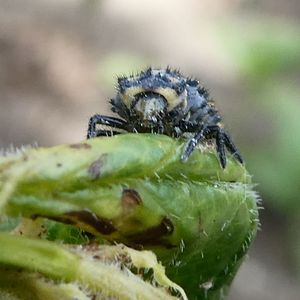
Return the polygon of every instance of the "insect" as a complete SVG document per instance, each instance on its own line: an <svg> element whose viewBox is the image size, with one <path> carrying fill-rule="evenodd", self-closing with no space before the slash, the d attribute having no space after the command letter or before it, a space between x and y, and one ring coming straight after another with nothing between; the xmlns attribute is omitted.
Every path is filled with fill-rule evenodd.
<svg viewBox="0 0 300 300"><path fill-rule="evenodd" d="M118 77L117 95L111 99L112 111L118 114L122 118L118 118L96 114L90 118L88 126L87 139L99 136L110 136L121 133L122 131L131 132L164 134L176 138L184 136L190 136L181 155L181 160L186 161L199 143L205 140L214 139L219 160L222 167L226 167L226 149L234 156L237 161L243 164L243 160L238 150L220 122L221 118L207 90L199 84L199 81L191 78L184 77L179 71L168 68L164 69L154 69L150 68L138 74L127 77ZM109 126L111 130L98 129L96 124Z"/></svg>

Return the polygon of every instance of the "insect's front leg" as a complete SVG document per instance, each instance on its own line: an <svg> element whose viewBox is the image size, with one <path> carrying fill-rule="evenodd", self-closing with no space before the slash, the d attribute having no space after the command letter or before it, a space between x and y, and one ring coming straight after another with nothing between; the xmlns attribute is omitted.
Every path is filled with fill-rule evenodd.
<svg viewBox="0 0 300 300"><path fill-rule="evenodd" d="M227 149L239 162L243 164L243 159L237 148L234 144L230 137L230 135L226 132L224 132L224 139L225 145Z"/></svg>
<svg viewBox="0 0 300 300"><path fill-rule="evenodd" d="M217 125L209 125L211 126L207 126L204 134L206 139L209 139L214 138L216 142L216 149L219 159L221 165L223 169L226 167L226 163L227 163L226 159L225 146L225 134L223 128Z"/></svg>
<svg viewBox="0 0 300 300"><path fill-rule="evenodd" d="M227 161L226 160L225 146L224 135L224 131L220 127L216 126L217 127L215 136L216 142L216 150L219 157L219 160L222 167L224 169L226 166Z"/></svg>
<svg viewBox="0 0 300 300"><path fill-rule="evenodd" d="M97 130L96 127L97 124L106 125L111 127L114 128L126 130L127 126L127 122L121 119L102 115L96 114L90 118L88 126L87 139L93 138L99 136L106 135L109 131L110 130ZM116 131L111 131L110 132L114 133L115 132L116 134Z"/></svg>
<svg viewBox="0 0 300 300"><path fill-rule="evenodd" d="M202 126L201 126L196 133L193 138L188 141L183 152L181 156L182 161L186 161L189 157L199 142L205 138L205 133L206 127Z"/></svg>
<svg viewBox="0 0 300 300"><path fill-rule="evenodd" d="M96 137L103 136L112 136L122 133L117 131L111 130L96 130Z"/></svg>
<svg viewBox="0 0 300 300"><path fill-rule="evenodd" d="M198 130L192 139L189 140L181 157L183 161L186 161L196 147L198 143L205 139L208 139L215 138L216 142L216 150L219 157L220 165L221 163L222 168L226 168L226 160L225 145L228 149L228 147L232 147L233 143L229 145L230 144L226 141L229 137L224 131L222 128L217 125L203 126L204 125L200 126Z"/></svg>
<svg viewBox="0 0 300 300"><path fill-rule="evenodd" d="M227 149L234 157L237 160L241 163L243 163L243 160L238 150L232 141L229 135L224 129L217 125L213 125L207 127L205 134L207 138L211 138L212 137L216 139L216 150L218 154L221 165L224 169L226 166L226 159L225 146Z"/></svg>

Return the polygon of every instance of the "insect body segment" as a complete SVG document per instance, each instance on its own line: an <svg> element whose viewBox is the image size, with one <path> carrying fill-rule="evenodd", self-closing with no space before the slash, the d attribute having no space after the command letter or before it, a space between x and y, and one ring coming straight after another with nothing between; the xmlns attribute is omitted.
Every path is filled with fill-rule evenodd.
<svg viewBox="0 0 300 300"><path fill-rule="evenodd" d="M149 132L163 134L173 137L178 137L191 135L182 154L182 160L187 160L193 151L200 142L210 139L215 139L216 143L216 148L222 168L225 168L226 162L225 147L239 162L243 163L242 158L227 132L222 128L220 116L208 94L207 90L202 87L197 80L185 77L178 72L170 69L152 69L150 68L135 76L118 78L118 86L117 95L110 101L112 105L112 111L118 114L122 119L95 114L90 120L89 124L87 138L92 138L98 136L113 135L121 133L119 129L129 132ZM97 124L109 126L113 130L101 130L96 128Z"/></svg>

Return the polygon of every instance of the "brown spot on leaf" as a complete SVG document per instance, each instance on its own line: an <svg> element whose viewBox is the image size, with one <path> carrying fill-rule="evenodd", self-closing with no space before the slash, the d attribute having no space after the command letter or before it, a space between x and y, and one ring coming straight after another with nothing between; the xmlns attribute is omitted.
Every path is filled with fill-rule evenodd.
<svg viewBox="0 0 300 300"><path fill-rule="evenodd" d="M122 193L122 195L121 199L123 208L128 209L133 208L138 205L142 203L142 200L139 194L136 190L132 189L124 189Z"/></svg>
<svg viewBox="0 0 300 300"><path fill-rule="evenodd" d="M129 241L135 243L135 244L150 245L163 245L167 247L168 248L175 247L169 243L161 239L165 236L167 236L172 234L174 230L174 226L172 222L169 218L166 217L165 216L157 226L154 226L142 232L135 234L132 235L128 237Z"/></svg>
<svg viewBox="0 0 300 300"><path fill-rule="evenodd" d="M72 144L71 143L70 148L77 149L90 149L91 147L92 146L86 143L78 143L76 144Z"/></svg>
<svg viewBox="0 0 300 300"><path fill-rule="evenodd" d="M91 227L98 232L105 235L108 235L116 231L115 227L113 225L111 220L104 218L99 217L97 216L93 213L87 210L84 210L80 211L72 211L59 216L50 216L35 214L30 217L34 220L40 217L46 218L66 224L73 225L80 227L80 223L84 225L87 225Z"/></svg>
<svg viewBox="0 0 300 300"><path fill-rule="evenodd" d="M93 179L97 179L99 178L101 173L101 169L104 163L105 157L106 159L107 154L102 154L98 159L91 163L88 169L88 173L91 177Z"/></svg>
<svg viewBox="0 0 300 300"><path fill-rule="evenodd" d="M58 167L62 167L62 163L57 163L56 166Z"/></svg>
<svg viewBox="0 0 300 300"><path fill-rule="evenodd" d="M66 216L70 217L90 226L98 232L105 235L108 235L116 231L116 229L113 225L111 220L104 218L99 217L95 215L95 214L91 212L86 210L81 210L83 211L75 211L63 214Z"/></svg>

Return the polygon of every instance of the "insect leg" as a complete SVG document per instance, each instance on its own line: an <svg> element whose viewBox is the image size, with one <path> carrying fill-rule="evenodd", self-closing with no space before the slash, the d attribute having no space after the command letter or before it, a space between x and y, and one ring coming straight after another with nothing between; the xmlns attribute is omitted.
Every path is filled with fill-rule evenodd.
<svg viewBox="0 0 300 300"><path fill-rule="evenodd" d="M223 169L226 167L226 159L225 146L224 135L224 131L220 128L218 127L216 134L216 150L218 154L219 158L219 160Z"/></svg>
<svg viewBox="0 0 300 300"><path fill-rule="evenodd" d="M216 141L216 149L219 159L221 165L223 169L226 167L226 162L225 143L225 133L223 129L220 126L216 125L211 125L207 127L204 134L205 136L205 138L214 138Z"/></svg>
<svg viewBox="0 0 300 300"><path fill-rule="evenodd" d="M226 164L226 160L224 148L224 145L227 149L234 157L237 160L241 163L243 163L243 160L238 150L232 141L228 133L223 129L216 125L211 126L207 127L208 131L208 135L213 136L215 136L217 149L217 154L218 152L220 162L223 168L225 168Z"/></svg>
<svg viewBox="0 0 300 300"><path fill-rule="evenodd" d="M95 135L96 133L97 138L99 136L113 136L119 134L120 134L120 132L112 130L96 130Z"/></svg>
<svg viewBox="0 0 300 300"><path fill-rule="evenodd" d="M242 164L243 164L243 159L237 148L234 144L229 135L227 132L224 132L224 142L227 149L235 158L237 160Z"/></svg>
<svg viewBox="0 0 300 300"><path fill-rule="evenodd" d="M113 128L123 129L126 130L126 127L127 123L123 120L117 118L105 116L97 114L90 118L88 126L87 139L93 138L99 135L97 135L98 130L96 129L96 125L99 124L105 125L109 126Z"/></svg>
<svg viewBox="0 0 300 300"><path fill-rule="evenodd" d="M199 142L200 141L206 137L204 135L205 127L203 126L202 125L192 139L190 139L186 145L185 149L182 154L181 157L182 160L185 161L187 160Z"/></svg>

